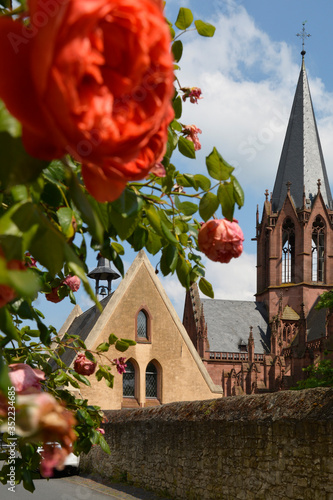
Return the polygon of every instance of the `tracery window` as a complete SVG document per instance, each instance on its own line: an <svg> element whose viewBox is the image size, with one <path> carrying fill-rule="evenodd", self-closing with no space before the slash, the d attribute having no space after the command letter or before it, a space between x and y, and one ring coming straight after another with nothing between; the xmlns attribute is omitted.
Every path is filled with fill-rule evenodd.
<svg viewBox="0 0 333 500"><path fill-rule="evenodd" d="M312 227L312 281L319 282L324 282L324 273L325 241L325 224L323 220L320 216L317 216L314 221Z"/></svg>
<svg viewBox="0 0 333 500"><path fill-rule="evenodd" d="M283 224L282 229L282 283L289 283L295 281L295 227L290 217L287 217Z"/></svg>
<svg viewBox="0 0 333 500"><path fill-rule="evenodd" d="M144 339L148 340L148 319L146 313L142 310L140 310L137 316L137 337L140 339Z"/></svg>
<svg viewBox="0 0 333 500"><path fill-rule="evenodd" d="M147 367L146 370L146 398L157 398L157 382L158 374L157 369L153 362L150 362Z"/></svg>
<svg viewBox="0 0 333 500"><path fill-rule="evenodd" d="M135 397L135 369L131 361L127 360L126 363L126 370L123 374L123 397Z"/></svg>

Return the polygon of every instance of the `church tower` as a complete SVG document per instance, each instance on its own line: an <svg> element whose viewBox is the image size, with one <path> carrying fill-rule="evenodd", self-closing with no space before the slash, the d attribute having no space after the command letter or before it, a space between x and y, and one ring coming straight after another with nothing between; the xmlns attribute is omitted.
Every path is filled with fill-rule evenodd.
<svg viewBox="0 0 333 500"><path fill-rule="evenodd" d="M283 352L283 348L289 346L302 324L302 343L306 342L306 323L319 295L333 288L333 203L313 108L304 60L305 51L303 49L301 68L273 191L270 197L266 189L262 220L257 209L256 239L257 243L257 284L256 301L264 303L268 311L269 321L272 326L273 351L279 354Z"/></svg>

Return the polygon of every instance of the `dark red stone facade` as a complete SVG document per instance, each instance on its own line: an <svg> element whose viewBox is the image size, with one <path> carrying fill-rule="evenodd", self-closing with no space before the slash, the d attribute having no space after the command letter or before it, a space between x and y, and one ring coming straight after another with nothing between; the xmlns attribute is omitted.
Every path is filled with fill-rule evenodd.
<svg viewBox="0 0 333 500"><path fill-rule="evenodd" d="M257 213L256 239L257 243L257 286L256 301L264 303L267 309L271 333L270 352L265 354L256 353L251 327L247 344L237 352L212 352L210 349L205 318L197 287L193 286L186 296L183 323L215 384L222 384L225 396L247 393L273 392L291 387L304 377L303 368L322 359L326 351L333 358L333 315L328 311L319 313L314 308L319 296L324 292L333 289L333 211L326 208L320 192L320 183L318 183L318 192L311 208L306 208L306 199L302 208L296 211L289 190L282 208L277 214L272 211L272 204L266 195L261 222ZM327 316L322 323L323 327L315 325L315 338L308 339L309 322L317 322L319 314ZM321 238L320 258L316 247L318 226ZM285 241L289 234L291 244L289 248Z"/></svg>

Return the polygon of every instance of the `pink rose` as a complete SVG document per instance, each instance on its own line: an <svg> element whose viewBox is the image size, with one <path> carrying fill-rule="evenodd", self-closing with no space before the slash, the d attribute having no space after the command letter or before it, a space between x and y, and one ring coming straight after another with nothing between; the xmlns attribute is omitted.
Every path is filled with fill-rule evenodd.
<svg viewBox="0 0 333 500"><path fill-rule="evenodd" d="M39 392L42 390L40 382L45 379L45 373L41 370L33 368L29 365L22 363L18 363L9 365L9 377L16 390L17 394L29 394Z"/></svg>
<svg viewBox="0 0 333 500"><path fill-rule="evenodd" d="M164 167L162 163L160 162L159 162L155 164L150 171L150 173L151 173L158 177L164 177L166 176L166 172Z"/></svg>
<svg viewBox="0 0 333 500"><path fill-rule="evenodd" d="M102 428L97 428L96 430L103 435L105 434L105 430Z"/></svg>
<svg viewBox="0 0 333 500"><path fill-rule="evenodd" d="M80 280L77 276L68 275L63 281L62 283L67 285L73 292L75 292L79 289L81 281Z"/></svg>
<svg viewBox="0 0 333 500"><path fill-rule="evenodd" d="M231 222L226 219L218 220L212 219L201 226L198 237L198 245L200 250L211 260L223 263L228 263L233 258L237 258L242 254L244 237L243 233L236 220Z"/></svg>
<svg viewBox="0 0 333 500"><path fill-rule="evenodd" d="M201 145L198 136L199 132L201 135L202 131L199 128L194 125L189 125L187 126L183 126L182 133L183 133L185 138L193 142L195 151L199 150L201 149Z"/></svg>
<svg viewBox="0 0 333 500"><path fill-rule="evenodd" d="M0 96L9 110L22 124L22 140L28 153L39 158L49 160L60 158L69 153L82 164L82 175L87 188L98 201L113 201L120 195L129 180L143 179L161 155L167 140L167 128L173 117L171 102L174 92L173 60L170 49L171 40L169 27L164 18L162 1L157 0L72 0L49 2L38 0L28 0L30 23L22 23L24 17L13 20L6 16L0 17L0 74L7 78L0 78ZM53 4L54 12L48 15L48 3Z"/></svg>
<svg viewBox="0 0 333 500"><path fill-rule="evenodd" d="M16 426L16 432L19 436L28 437L30 442L43 442L43 447L41 469L42 474L46 477L52 476L53 472L53 468L62 469L66 456L72 452L72 444L76 439L76 435L74 429L76 422L74 415L61 404L49 393L42 392L37 394L19 395L17 399ZM59 443L60 446L53 446L46 443Z"/></svg>
<svg viewBox="0 0 333 500"><path fill-rule="evenodd" d="M123 374L126 370L127 365L125 364L126 358L122 357L118 357L120 358L113 359L113 361L116 365L117 370L119 374Z"/></svg>
<svg viewBox="0 0 333 500"><path fill-rule="evenodd" d="M83 353L79 353L77 357L74 362L74 370L79 374L83 375L88 376L94 373L96 368L96 363L93 362L86 358L86 357Z"/></svg>

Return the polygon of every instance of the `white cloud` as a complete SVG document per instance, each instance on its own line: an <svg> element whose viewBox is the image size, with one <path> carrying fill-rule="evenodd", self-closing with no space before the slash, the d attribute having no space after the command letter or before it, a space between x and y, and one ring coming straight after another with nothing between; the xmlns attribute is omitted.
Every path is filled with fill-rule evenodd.
<svg viewBox="0 0 333 500"><path fill-rule="evenodd" d="M200 138L202 149L197 155L198 161L190 165L194 171L202 170L205 157L215 145L227 161L236 167L236 174L243 187L257 194L267 187L272 189L281 152L299 72L301 61L293 57L291 49L285 42L275 42L263 31L259 29L244 7L237 5L232 1L215 13L215 19L209 20L217 27L215 36L209 40L191 34L182 38L184 45L184 55L180 62L182 68L178 75L182 86L200 86L204 95L197 105L188 103L183 106L182 123L195 123L202 131ZM312 79L309 74L310 86L316 112L325 157L327 165L333 165L333 149L330 153L329 142L333 128L333 95L327 92L323 83L318 77Z"/></svg>
<svg viewBox="0 0 333 500"><path fill-rule="evenodd" d="M205 263L207 280L212 283L214 290L214 296L216 299L233 300L254 300L254 296L256 285L256 256L254 255L243 253L238 259L232 259L227 265L206 260Z"/></svg>

